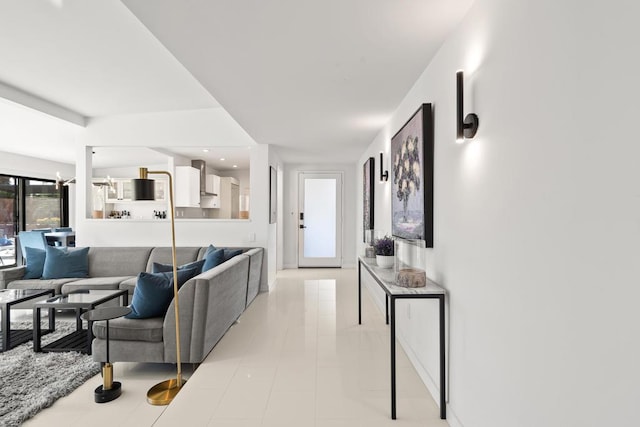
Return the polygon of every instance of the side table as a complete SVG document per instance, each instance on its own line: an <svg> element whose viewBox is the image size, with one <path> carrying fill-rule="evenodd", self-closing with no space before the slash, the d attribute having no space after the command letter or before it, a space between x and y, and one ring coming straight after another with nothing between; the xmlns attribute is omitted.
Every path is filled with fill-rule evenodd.
<svg viewBox="0 0 640 427"><path fill-rule="evenodd" d="M106 361L102 368L103 380L103 384L99 386L95 389L94 395L96 403L103 403L111 401L117 398L121 395L121 382L113 382L113 366L109 361L109 320L121 317L131 313L130 307L108 307L106 308L96 308L81 315L82 319L87 321L90 325L96 321L106 321Z"/></svg>
<svg viewBox="0 0 640 427"><path fill-rule="evenodd" d="M445 301L446 293L445 289L428 279L425 287L417 288L406 288L395 285L395 274L393 270L378 267L375 259L358 256L358 324L361 324L361 310L362 267L366 270L386 294L386 323L390 325L391 388L391 418L396 420L396 358L395 305L397 299L438 299L439 323L439 348L440 370L440 419L446 419L446 408L445 333Z"/></svg>

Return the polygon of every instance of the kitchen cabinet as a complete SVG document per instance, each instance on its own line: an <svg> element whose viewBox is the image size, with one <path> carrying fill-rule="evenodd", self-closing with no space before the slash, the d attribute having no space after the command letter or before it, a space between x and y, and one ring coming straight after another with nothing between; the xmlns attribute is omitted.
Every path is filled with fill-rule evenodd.
<svg viewBox="0 0 640 427"><path fill-rule="evenodd" d="M215 218L238 219L239 217L239 182L236 178L230 177L220 177L220 190L219 194L220 202L220 207L214 215Z"/></svg>
<svg viewBox="0 0 640 427"><path fill-rule="evenodd" d="M202 196L201 201L200 208L220 208L220 177L216 175L206 175L206 192L215 194L214 196L210 195Z"/></svg>
<svg viewBox="0 0 640 427"><path fill-rule="evenodd" d="M106 203L119 203L133 200L133 187L130 179L118 178L111 180L111 185L106 187Z"/></svg>
<svg viewBox="0 0 640 427"><path fill-rule="evenodd" d="M215 194L219 196L220 194L220 176L210 174L206 176L206 192Z"/></svg>
<svg viewBox="0 0 640 427"><path fill-rule="evenodd" d="M175 169L175 190L174 195L176 207L200 207L200 171L197 169L190 166L177 166Z"/></svg>

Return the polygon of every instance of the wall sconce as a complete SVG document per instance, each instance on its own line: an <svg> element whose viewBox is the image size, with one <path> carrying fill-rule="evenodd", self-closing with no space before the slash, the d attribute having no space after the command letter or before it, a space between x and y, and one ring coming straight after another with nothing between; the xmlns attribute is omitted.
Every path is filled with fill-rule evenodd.
<svg viewBox="0 0 640 427"><path fill-rule="evenodd" d="M477 131L479 123L478 116L474 113L470 113L465 117L463 117L463 71L457 71L456 76L457 111L457 128L456 139L458 143L464 142L465 137L470 139L474 137Z"/></svg>
<svg viewBox="0 0 640 427"><path fill-rule="evenodd" d="M383 171L383 152L380 152L380 182L388 181L389 175L388 169Z"/></svg>

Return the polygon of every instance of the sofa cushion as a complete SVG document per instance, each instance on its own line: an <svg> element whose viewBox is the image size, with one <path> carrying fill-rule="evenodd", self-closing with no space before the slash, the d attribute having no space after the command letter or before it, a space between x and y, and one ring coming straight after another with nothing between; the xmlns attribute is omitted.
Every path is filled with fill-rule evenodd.
<svg viewBox="0 0 640 427"><path fill-rule="evenodd" d="M125 276L117 276L115 277L96 277L79 279L63 285L61 290L63 294L65 294L80 290L95 289L120 289L119 284L128 279L135 279L135 277Z"/></svg>
<svg viewBox="0 0 640 427"><path fill-rule="evenodd" d="M171 247L155 247L151 252L145 269L140 271L152 272L153 263L172 264L172 251ZM197 260L200 248L198 247L176 247L176 254L177 264L180 265L186 264Z"/></svg>
<svg viewBox="0 0 640 427"><path fill-rule="evenodd" d="M153 317L145 319L134 319L118 318L109 321L109 336L110 340L161 342L163 339L163 317ZM92 329L96 338L102 339L106 339L106 322L101 321L99 322L94 322Z"/></svg>
<svg viewBox="0 0 640 427"><path fill-rule="evenodd" d="M224 249L213 249L209 250L205 253L204 262L202 269L203 272L207 271L221 264L225 261L224 256Z"/></svg>
<svg viewBox="0 0 640 427"><path fill-rule="evenodd" d="M153 262L152 267L152 273L167 272L173 272L173 264L168 264ZM178 266L178 270L182 270L192 268L196 268L198 273L202 272L202 268L205 262L205 259L200 260Z"/></svg>
<svg viewBox="0 0 640 427"><path fill-rule="evenodd" d="M46 256L46 251L42 249L30 247L25 247L26 268L25 273L23 279L38 279L42 277Z"/></svg>
<svg viewBox="0 0 640 427"><path fill-rule="evenodd" d="M88 254L89 262L89 277L130 276L136 276L142 271L146 271L147 264L152 248L150 247L91 247Z"/></svg>
<svg viewBox="0 0 640 427"><path fill-rule="evenodd" d="M124 317L132 319L140 319L160 316L164 315L174 296L173 285L173 273L166 272L158 273L151 273L141 272L138 277L131 304L132 312ZM178 287L197 274L197 268L193 268L178 271Z"/></svg>
<svg viewBox="0 0 640 427"><path fill-rule="evenodd" d="M88 277L88 258L87 256L89 248L80 248L73 250L66 250L66 248L57 248L49 245L46 249L46 255L42 277L44 279L79 278Z"/></svg>
<svg viewBox="0 0 640 427"><path fill-rule="evenodd" d="M122 281L119 285L119 289L126 289L131 296L134 292L137 281L137 277L133 277Z"/></svg>
<svg viewBox="0 0 640 427"><path fill-rule="evenodd" d="M64 284L72 282L79 279L71 278L65 278L61 279L52 279L48 280L42 279L37 279L15 280L9 283L8 288L13 289L53 289L55 292L55 294L61 294L61 289Z"/></svg>

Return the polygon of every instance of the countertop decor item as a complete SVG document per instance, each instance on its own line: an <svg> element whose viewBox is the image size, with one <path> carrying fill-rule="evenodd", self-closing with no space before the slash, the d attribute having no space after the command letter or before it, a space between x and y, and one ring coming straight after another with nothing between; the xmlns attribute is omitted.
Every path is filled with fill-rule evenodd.
<svg viewBox="0 0 640 427"><path fill-rule="evenodd" d="M424 270L411 268L405 268L398 270L396 276L396 285L403 287L412 288L424 287L426 284L426 275Z"/></svg>
<svg viewBox="0 0 640 427"><path fill-rule="evenodd" d="M395 249L394 240L390 237L385 235L384 237L375 240L374 245L376 256L376 262L380 268L391 268L394 263L394 247Z"/></svg>
<svg viewBox="0 0 640 427"><path fill-rule="evenodd" d="M396 260L394 264L395 272L395 281L397 286L408 288L415 288L424 287L427 281L426 273L423 267L426 263L423 250L425 246L425 240L419 240L395 239L395 254Z"/></svg>
<svg viewBox="0 0 640 427"><path fill-rule="evenodd" d="M177 272L177 264L174 213L175 213L173 184L172 175L166 171L150 171L142 166L139 170L139 179L132 179L134 200L155 200L155 184L154 180L148 179L148 174L163 174L168 176L169 199L170 203L171 237L172 251L173 281L175 322L176 352L177 370L176 379L166 380L153 386L147 393L147 401L153 405L168 405L174 398L183 386L185 382L182 377L180 335L179 308Z"/></svg>

